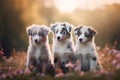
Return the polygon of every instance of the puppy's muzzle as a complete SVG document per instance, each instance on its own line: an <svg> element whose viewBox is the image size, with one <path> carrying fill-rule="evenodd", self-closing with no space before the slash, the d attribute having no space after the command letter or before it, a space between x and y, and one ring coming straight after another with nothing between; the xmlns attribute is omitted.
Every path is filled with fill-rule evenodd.
<svg viewBox="0 0 120 80"><path fill-rule="evenodd" d="M57 39L59 41L62 39L58 36Z"/></svg>
<svg viewBox="0 0 120 80"><path fill-rule="evenodd" d="M36 39L35 38L34 42L37 43L40 41Z"/></svg>
<svg viewBox="0 0 120 80"><path fill-rule="evenodd" d="M82 42L83 39L81 38L80 37L79 42Z"/></svg>

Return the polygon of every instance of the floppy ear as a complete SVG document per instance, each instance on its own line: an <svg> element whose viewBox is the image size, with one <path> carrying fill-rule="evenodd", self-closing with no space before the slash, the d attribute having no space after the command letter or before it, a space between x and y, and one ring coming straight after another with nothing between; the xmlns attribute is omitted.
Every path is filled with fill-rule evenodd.
<svg viewBox="0 0 120 80"><path fill-rule="evenodd" d="M66 27L67 32L71 32L71 30L73 27L73 25L66 22L65 21L62 25Z"/></svg>
<svg viewBox="0 0 120 80"><path fill-rule="evenodd" d="M74 33L76 35L77 35L79 28L75 28Z"/></svg>
<svg viewBox="0 0 120 80"><path fill-rule="evenodd" d="M48 27L44 26L43 29L43 33L46 37L50 32L50 29Z"/></svg>
<svg viewBox="0 0 120 80"><path fill-rule="evenodd" d="M91 37L95 36L97 33L97 32L94 28L90 27L88 29L91 35Z"/></svg>
<svg viewBox="0 0 120 80"><path fill-rule="evenodd" d="M27 35L30 36L32 35L32 27L30 26L31 27L27 27L26 32L27 30Z"/></svg>
<svg viewBox="0 0 120 80"><path fill-rule="evenodd" d="M57 23L53 24L50 24L51 32L52 30L55 34L55 29L57 25Z"/></svg>
<svg viewBox="0 0 120 80"><path fill-rule="evenodd" d="M74 29L74 33L76 36L78 32L83 26L82 25L78 25L78 27Z"/></svg>

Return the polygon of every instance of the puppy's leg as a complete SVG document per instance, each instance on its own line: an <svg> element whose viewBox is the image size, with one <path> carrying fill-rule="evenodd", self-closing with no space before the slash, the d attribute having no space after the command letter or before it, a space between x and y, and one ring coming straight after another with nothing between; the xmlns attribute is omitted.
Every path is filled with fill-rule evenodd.
<svg viewBox="0 0 120 80"><path fill-rule="evenodd" d="M33 71L35 68L36 62L34 57L31 57L28 53L27 57L26 66L25 72L28 72L26 73Z"/></svg>
<svg viewBox="0 0 120 80"><path fill-rule="evenodd" d="M26 67L27 72L29 70L28 65L29 67L29 59L30 57L28 52L27 56Z"/></svg>
<svg viewBox="0 0 120 80"><path fill-rule="evenodd" d="M59 77L63 76L63 72L61 68L61 64L62 66L61 62L60 57L61 56L55 55L54 61L55 69L55 77Z"/></svg>
<svg viewBox="0 0 120 80"><path fill-rule="evenodd" d="M90 64L89 66L90 63L88 55L83 55L81 59L81 65L82 63L81 68L81 70L86 72L87 71L91 70L90 69Z"/></svg>
<svg viewBox="0 0 120 80"><path fill-rule="evenodd" d="M45 76L47 65L48 64L44 61L42 61L42 71L41 76Z"/></svg>
<svg viewBox="0 0 120 80"><path fill-rule="evenodd" d="M97 60L97 70L103 70L103 67L100 62L98 58Z"/></svg>
<svg viewBox="0 0 120 80"><path fill-rule="evenodd" d="M75 56L76 61L75 64L76 68L75 66L75 71L76 71L80 72L82 69L82 63L83 55L81 54L79 54Z"/></svg>
<svg viewBox="0 0 120 80"><path fill-rule="evenodd" d="M93 55L88 54L86 55L88 60L89 60L89 65L91 73L92 72L96 71L97 65L97 57Z"/></svg>
<svg viewBox="0 0 120 80"><path fill-rule="evenodd" d="M82 71L81 70L81 60L79 59L77 59L75 65L74 66L74 70L78 72Z"/></svg>
<svg viewBox="0 0 120 80"><path fill-rule="evenodd" d="M96 57L92 57L94 58L90 58L90 71L92 72L96 71L97 63Z"/></svg>

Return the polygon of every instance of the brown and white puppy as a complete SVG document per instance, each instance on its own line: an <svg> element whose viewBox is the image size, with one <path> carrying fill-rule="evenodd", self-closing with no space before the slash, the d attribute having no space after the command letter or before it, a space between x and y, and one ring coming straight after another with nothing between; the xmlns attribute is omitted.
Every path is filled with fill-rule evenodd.
<svg viewBox="0 0 120 80"><path fill-rule="evenodd" d="M64 73L66 73L66 69L68 69L64 66L69 62L72 62L73 57L74 53L74 47L72 46L74 46L72 37L71 33L72 25L66 22L63 22L59 23L61 22L57 22L55 23L50 25L51 29L52 30L54 34L53 35L53 41L52 50L54 54L55 68L58 69L58 68L63 70L62 71ZM60 71L62 70L58 70Z"/></svg>
<svg viewBox="0 0 120 80"><path fill-rule="evenodd" d="M96 30L91 27L85 26L81 26L80 24L77 28L76 27L74 31L75 33L76 36L77 34L76 39L76 49L75 53L77 60L80 60L81 67L81 71L93 71L97 70L97 68L103 69L102 68L102 67L100 63L98 55L96 50L96 46L94 41L94 37L96 34L97 33Z"/></svg>
<svg viewBox="0 0 120 80"><path fill-rule="evenodd" d="M36 69L42 74L40 75L44 75L45 72L46 74L46 69L48 65L49 67L50 61L52 65L53 63L53 58L51 53L50 50L48 42L48 35L50 31L49 28L45 27L47 26L41 25L36 25L34 24L28 27L27 28L27 33L29 37L29 44L27 52L27 57L26 68L27 70L31 69L30 70Z"/></svg>

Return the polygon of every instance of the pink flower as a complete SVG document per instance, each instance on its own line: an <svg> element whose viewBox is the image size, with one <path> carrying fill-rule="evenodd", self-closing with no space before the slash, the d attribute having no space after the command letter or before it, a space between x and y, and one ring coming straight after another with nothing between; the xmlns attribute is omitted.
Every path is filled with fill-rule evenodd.
<svg viewBox="0 0 120 80"><path fill-rule="evenodd" d="M8 77L4 74L3 74L0 76L4 79L6 79Z"/></svg>
<svg viewBox="0 0 120 80"><path fill-rule="evenodd" d="M112 65L116 65L117 61L117 60L114 59L112 62Z"/></svg>
<svg viewBox="0 0 120 80"><path fill-rule="evenodd" d="M120 59L120 54L119 53L114 56L119 59Z"/></svg>
<svg viewBox="0 0 120 80"><path fill-rule="evenodd" d="M84 76L85 74L82 70L80 73L80 76Z"/></svg>
<svg viewBox="0 0 120 80"><path fill-rule="evenodd" d="M100 73L101 74L109 75L108 74L109 72L105 70L101 70Z"/></svg>
<svg viewBox="0 0 120 80"><path fill-rule="evenodd" d="M20 69L19 74L23 74L24 72L25 71L21 70Z"/></svg>
<svg viewBox="0 0 120 80"><path fill-rule="evenodd" d="M26 74L31 74L31 71L29 69L25 69L24 72Z"/></svg>
<svg viewBox="0 0 120 80"><path fill-rule="evenodd" d="M11 73L7 73L7 76L11 78L13 78L13 75Z"/></svg>
<svg viewBox="0 0 120 80"><path fill-rule="evenodd" d="M118 70L120 69L120 64L117 64L116 67L117 71Z"/></svg>
<svg viewBox="0 0 120 80"><path fill-rule="evenodd" d="M74 69L76 71L80 71L81 69L81 65L77 65Z"/></svg>
<svg viewBox="0 0 120 80"><path fill-rule="evenodd" d="M8 69L10 72L12 69L12 67L9 66Z"/></svg>
<svg viewBox="0 0 120 80"><path fill-rule="evenodd" d="M11 73L15 76L18 74L16 73L18 72L14 71Z"/></svg>

